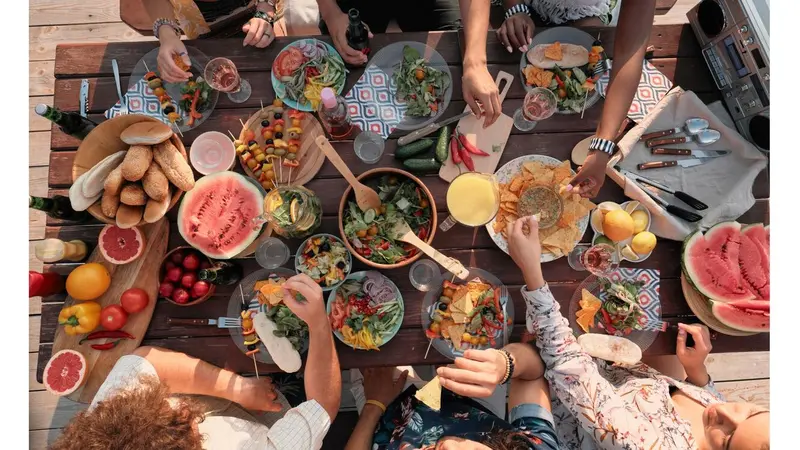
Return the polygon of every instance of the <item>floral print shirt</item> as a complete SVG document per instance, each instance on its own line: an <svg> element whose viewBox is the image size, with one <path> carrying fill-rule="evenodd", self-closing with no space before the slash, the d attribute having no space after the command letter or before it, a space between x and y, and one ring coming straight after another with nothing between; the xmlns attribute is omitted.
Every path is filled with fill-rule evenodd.
<svg viewBox="0 0 800 450"><path fill-rule="evenodd" d="M670 378L641 363L626 367L594 359L582 350L547 285L533 291L522 288L522 293L527 305L526 322L528 330L534 335L546 368L545 376L549 383L552 397L552 408L560 446L565 449L606 449L623 450L676 449L695 449L697 445L690 423L679 416L672 402L669 390L672 385L703 406L724 401L711 382L707 386L699 387Z"/></svg>

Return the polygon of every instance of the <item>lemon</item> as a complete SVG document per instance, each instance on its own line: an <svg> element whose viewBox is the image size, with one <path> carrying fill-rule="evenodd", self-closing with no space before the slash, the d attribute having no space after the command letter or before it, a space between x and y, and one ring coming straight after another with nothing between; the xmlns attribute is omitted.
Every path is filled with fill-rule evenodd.
<svg viewBox="0 0 800 450"><path fill-rule="evenodd" d="M641 210L637 210L632 212L631 216L634 222L634 234L640 233L646 230L649 224L649 217L646 211Z"/></svg>
<svg viewBox="0 0 800 450"><path fill-rule="evenodd" d="M604 235L615 242L620 242L629 238L633 235L634 223L631 215L621 209L617 210L612 210L605 214L603 225Z"/></svg>
<svg viewBox="0 0 800 450"><path fill-rule="evenodd" d="M622 249L621 253L623 257L629 260L636 261L639 259L639 256L632 250L630 246L626 246Z"/></svg>
<svg viewBox="0 0 800 450"><path fill-rule="evenodd" d="M631 214L639 207L640 203L641 202L635 201L629 201L624 210L630 214Z"/></svg>
<svg viewBox="0 0 800 450"><path fill-rule="evenodd" d="M290 218L293 223L297 222L299 214L299 202L297 198L295 198L291 201L290 206Z"/></svg>
<svg viewBox="0 0 800 450"><path fill-rule="evenodd" d="M650 253L655 248L657 241L656 236L652 233L648 231L644 231L635 235L632 240L631 245L632 249L639 255L645 255Z"/></svg>
<svg viewBox="0 0 800 450"><path fill-rule="evenodd" d="M604 215L603 211L597 208L591 213L591 225L595 231L601 234L603 233L603 227L602 229L603 223Z"/></svg>
<svg viewBox="0 0 800 450"><path fill-rule="evenodd" d="M596 207L601 211L602 211L604 215L608 212L611 211L616 210L620 210L622 209L620 205L614 202L608 201L606 201L601 203Z"/></svg>

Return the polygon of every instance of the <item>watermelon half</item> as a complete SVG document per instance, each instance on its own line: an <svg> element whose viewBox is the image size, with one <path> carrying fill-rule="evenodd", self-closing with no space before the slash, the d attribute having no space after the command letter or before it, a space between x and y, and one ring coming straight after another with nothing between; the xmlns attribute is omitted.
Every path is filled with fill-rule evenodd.
<svg viewBox="0 0 800 450"><path fill-rule="evenodd" d="M744 284L740 267L741 225L737 222L723 222L712 227L704 234L698 231L688 237L683 246L682 265L688 280L701 294L710 299L725 303L740 300L750 300L756 297Z"/></svg>
<svg viewBox="0 0 800 450"><path fill-rule="evenodd" d="M264 198L258 188L243 176L234 172L226 171L205 176L196 182L194 188L186 193L182 200L178 215L178 230L187 243L213 259L229 259L235 257L251 244L258 236L261 230L261 226L254 226L253 219L262 216L264 211Z"/></svg>
<svg viewBox="0 0 800 450"><path fill-rule="evenodd" d="M728 303L713 301L711 311L715 318L727 326L734 329L747 332L768 332L770 328L770 322L769 301L749 300L751 301L740 301Z"/></svg>
<svg viewBox="0 0 800 450"><path fill-rule="evenodd" d="M50 358L43 372L43 383L47 391L58 396L65 396L71 394L83 384L85 378L87 365L84 356L77 351L65 349L58 352Z"/></svg>

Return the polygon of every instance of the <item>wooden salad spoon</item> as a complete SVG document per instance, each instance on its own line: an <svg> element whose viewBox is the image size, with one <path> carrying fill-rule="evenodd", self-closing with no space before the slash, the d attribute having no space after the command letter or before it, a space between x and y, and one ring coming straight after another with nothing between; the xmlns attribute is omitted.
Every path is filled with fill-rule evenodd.
<svg viewBox="0 0 800 450"><path fill-rule="evenodd" d="M405 220L398 218L392 230L395 239L412 245L416 247L439 264L462 280L466 280L469 275L469 271L457 260L446 256L438 251L418 237L411 229Z"/></svg>
<svg viewBox="0 0 800 450"><path fill-rule="evenodd" d="M357 204L362 211L366 211L370 209L377 211L381 205L381 201L376 191L357 180L349 168L329 142L325 136L318 136L315 141L325 155L349 183L353 189L356 199Z"/></svg>

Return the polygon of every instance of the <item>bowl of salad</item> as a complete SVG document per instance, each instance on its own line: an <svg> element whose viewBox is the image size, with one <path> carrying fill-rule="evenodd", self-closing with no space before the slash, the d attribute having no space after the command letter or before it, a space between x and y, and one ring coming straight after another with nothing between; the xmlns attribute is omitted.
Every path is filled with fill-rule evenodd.
<svg viewBox="0 0 800 450"><path fill-rule="evenodd" d="M334 334L341 341L352 348L362 350L376 350L394 337L401 327L404 315L404 303L398 287L385 276L376 271L363 271L351 274L340 286L330 292L327 304L327 310Z"/></svg>
<svg viewBox="0 0 800 450"><path fill-rule="evenodd" d="M323 291L329 291L341 285L350 272L352 265L352 257L342 241L338 237L328 234L318 234L310 237L301 244L295 257L295 269L298 273L302 273L307 275L320 285Z"/></svg>
<svg viewBox="0 0 800 450"><path fill-rule="evenodd" d="M431 243L437 226L437 216L435 203L429 189L415 176L405 171L392 168L377 168L368 171L357 177L361 182L374 189L378 194L382 203L380 209L363 211L357 206L352 187L346 189L341 200L339 210L339 222L340 234L348 250L360 261L369 266L380 269L392 269L406 266L420 258L421 252L416 247L394 239L393 229L399 221L404 220L423 242Z"/></svg>

